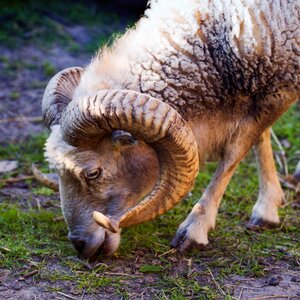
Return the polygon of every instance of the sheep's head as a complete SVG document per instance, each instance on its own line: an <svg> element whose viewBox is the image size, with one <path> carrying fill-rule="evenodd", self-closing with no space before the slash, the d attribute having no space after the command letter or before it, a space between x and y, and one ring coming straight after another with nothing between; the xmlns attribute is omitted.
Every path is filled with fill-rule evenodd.
<svg viewBox="0 0 300 300"><path fill-rule="evenodd" d="M170 209L181 200L192 187L198 170L198 158L197 145L191 130L177 112L168 105L147 95L125 90L102 90L93 95L78 99L72 97L84 70L80 68L70 68L59 73L48 83L43 100L43 112L46 123L52 130L46 146L46 155L59 176L59 188L63 213L69 229L69 237L83 258L92 257L100 248L106 253L113 253L119 245L121 228L127 227L150 220Z"/></svg>

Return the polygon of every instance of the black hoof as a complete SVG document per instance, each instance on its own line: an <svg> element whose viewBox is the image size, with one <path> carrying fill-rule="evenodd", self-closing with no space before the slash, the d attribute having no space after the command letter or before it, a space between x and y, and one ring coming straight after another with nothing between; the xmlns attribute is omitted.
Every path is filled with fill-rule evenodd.
<svg viewBox="0 0 300 300"><path fill-rule="evenodd" d="M273 229L279 226L279 223L272 222L259 218L251 218L249 222L246 224L246 228L250 230L259 231L265 229Z"/></svg>
<svg viewBox="0 0 300 300"><path fill-rule="evenodd" d="M174 248L175 248L181 253L192 251L193 249L204 250L206 245L202 244L200 244L189 238L188 237L185 230L175 236L172 241L171 243L171 247Z"/></svg>
<svg viewBox="0 0 300 300"><path fill-rule="evenodd" d="M171 247L174 248L178 248L183 244L186 239L186 230L185 230L181 232L179 232L177 233L171 242Z"/></svg>

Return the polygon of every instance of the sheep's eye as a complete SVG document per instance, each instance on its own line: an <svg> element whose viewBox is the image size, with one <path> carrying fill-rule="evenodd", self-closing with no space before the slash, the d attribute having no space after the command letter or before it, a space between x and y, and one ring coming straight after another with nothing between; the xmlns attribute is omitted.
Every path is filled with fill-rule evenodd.
<svg viewBox="0 0 300 300"><path fill-rule="evenodd" d="M94 180L94 179L98 178L101 172L101 170L100 169L96 169L91 171L86 171L85 173L85 177L90 180Z"/></svg>

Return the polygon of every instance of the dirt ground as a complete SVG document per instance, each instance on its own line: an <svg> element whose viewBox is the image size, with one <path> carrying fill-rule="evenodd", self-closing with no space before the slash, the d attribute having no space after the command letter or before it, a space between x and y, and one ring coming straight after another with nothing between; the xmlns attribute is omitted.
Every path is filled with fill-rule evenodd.
<svg viewBox="0 0 300 300"><path fill-rule="evenodd" d="M85 66L91 58L85 54L72 54L62 47L56 46L46 51L32 44L16 49L10 49L0 46L0 56L5 58L0 63L0 67L6 71L0 72L0 142L3 146L9 142L18 142L24 140L30 135L47 130L41 120L41 100L48 78L45 74L45 64L53 66L55 72L70 66ZM184 256L177 254L174 260L174 274L186 274L195 270L200 273L205 271L205 275L196 277L199 283L209 283L220 291L220 299L225 299L224 287L231 291L231 296L237 299L300 299L300 269L291 268L284 261L276 262L269 260L265 267L267 277L255 278L244 276L231 276L220 286L215 277L219 270L212 270L209 275L201 263L191 261L188 265L188 261ZM84 293L77 295L74 284L70 281L58 281L54 283L46 280L36 279L34 274L25 278L7 269L0 269L0 300L17 299L23 300L40 299L120 299L124 297L115 294L113 287L108 286L101 289L101 293L90 295ZM156 290L155 283L160 275L154 274L143 274L139 272L139 266L145 263L142 251L136 254L136 261L115 258L107 259L104 263L114 265L113 272L124 276L122 283L127 290L129 299L155 299ZM43 208L59 204L57 193L51 198L32 194L25 184L19 183L0 189L0 198L7 197L18 200L20 196L27 201L32 201L34 206L36 196ZM62 267L54 260L49 260L44 272ZM76 27L69 30L76 32L85 32L84 28ZM49 292L49 287L58 287L64 292L56 291ZM190 296L186 299L197 299Z"/></svg>
<svg viewBox="0 0 300 300"><path fill-rule="evenodd" d="M37 48L33 45L29 45L18 49L7 49L0 46L0 56L7 58L7 62L12 70L0 73L0 143L17 142L25 139L30 135L42 132L45 128L41 119L41 102L44 90L47 83L46 76L44 73L43 65L48 64L54 67L57 72L64 68L74 66L85 66L90 58L83 55L72 55L61 47L55 47L48 50L46 55L44 50ZM18 121L14 122L8 118L23 117L25 119ZM9 122L3 122L7 118ZM31 69L27 66L34 66ZM2 62L2 66L5 64Z"/></svg>
<svg viewBox="0 0 300 300"><path fill-rule="evenodd" d="M224 286L232 291L231 295L237 299L300 299L299 288L299 284L300 280L299 273L293 272L286 270L284 265L280 266L274 266L269 270L275 273L268 278L257 279L237 276L228 279ZM26 279L12 275L6 270L1 270L0 299L22 300L45 299L83 299L87 300L102 299L122 299L122 296L116 296L113 287L107 287L102 289L101 293L90 295L81 294L77 295L73 282L56 282L55 287L63 288L64 292L48 292L47 290L51 283L46 281L40 281L36 282L33 278ZM129 299L155 299L155 295L158 291L153 284L157 279L158 275L148 274L150 275L132 274L126 281L123 288L129 290ZM175 272L180 272L180 266L187 262L183 260L179 260ZM54 262L47 267L57 269L57 265ZM124 273L124 269L125 262L121 262L120 270ZM225 295L219 297L214 299L225 299ZM189 297L185 299L200 299L198 298ZM203 281L203 278L198 281Z"/></svg>

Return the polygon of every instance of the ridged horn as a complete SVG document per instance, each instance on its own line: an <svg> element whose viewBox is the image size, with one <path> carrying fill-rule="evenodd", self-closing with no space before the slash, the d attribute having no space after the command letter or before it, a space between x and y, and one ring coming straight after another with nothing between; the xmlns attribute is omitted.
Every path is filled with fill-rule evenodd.
<svg viewBox="0 0 300 300"><path fill-rule="evenodd" d="M53 125L58 124L61 116L62 112L68 104L72 100L75 88L78 86L81 77L84 71L84 69L80 67L72 67L63 70L55 75L49 82L46 88L43 96L42 105L42 111L44 118L45 124L49 127Z"/></svg>
<svg viewBox="0 0 300 300"><path fill-rule="evenodd" d="M150 220L174 207L190 190L193 186L195 178L198 172L199 162L197 145L192 131L176 110L167 104L150 96L133 91L120 90L98 91L95 95L71 102L63 113L60 123L63 137L67 143L79 147L85 147L99 141L105 135L117 129L126 131L143 140L156 150L160 166L160 176L152 191L141 201L121 215L112 217L111 224L124 228ZM109 220L101 218L98 223L105 228Z"/></svg>

